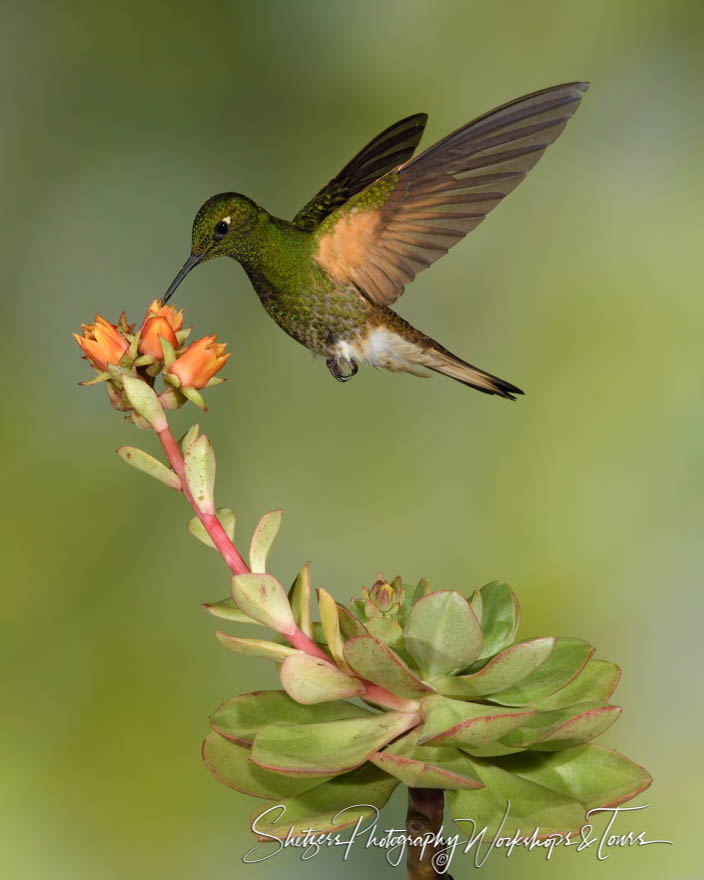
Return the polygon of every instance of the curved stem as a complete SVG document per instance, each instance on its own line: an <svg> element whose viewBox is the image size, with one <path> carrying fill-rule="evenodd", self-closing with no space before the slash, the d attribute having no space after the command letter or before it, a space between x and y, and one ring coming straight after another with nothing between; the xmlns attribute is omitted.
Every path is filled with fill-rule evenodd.
<svg viewBox="0 0 704 880"><path fill-rule="evenodd" d="M185 466L181 451L168 425L161 430L156 431L170 465L179 478L183 492L204 528L232 572L236 575L251 573L249 568L229 537L215 514L202 510L195 500L189 488L185 475ZM365 691L361 696L383 707L401 712L414 713L419 711L420 705L417 701L401 699L385 689L370 682L364 681ZM284 635L292 646L335 665L334 661L297 627L296 632Z"/></svg>
<svg viewBox="0 0 704 880"><path fill-rule="evenodd" d="M230 569L236 575L250 573L250 569L226 533L216 515L202 510L193 497L186 480L184 462L180 450L168 426L162 430L156 432L160 440L168 461L180 480L183 492L203 526Z"/></svg>

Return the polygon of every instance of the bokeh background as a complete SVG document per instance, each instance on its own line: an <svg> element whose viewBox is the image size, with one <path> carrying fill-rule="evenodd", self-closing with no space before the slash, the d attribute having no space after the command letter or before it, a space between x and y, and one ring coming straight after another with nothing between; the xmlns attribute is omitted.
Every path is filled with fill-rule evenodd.
<svg viewBox="0 0 704 880"><path fill-rule="evenodd" d="M288 218L373 135L406 113L429 111L426 145L477 114L528 91L575 78L593 81L578 113L523 186L463 243L416 280L399 305L401 314L460 354L527 389L517 404L483 396L443 378L426 381L365 369L344 387L267 318L238 265L223 259L192 273L176 297L199 336L215 330L232 348L227 384L211 391L205 416L189 406L173 419L178 433L198 419L218 452L218 500L235 508L243 550L260 514L283 506L286 521L270 562L285 583L310 558L315 582L343 601L382 572L445 587L479 585L499 575L511 581L523 605L522 636L551 633L584 636L625 670L617 696L625 714L601 740L648 767L656 781L635 803L651 805L618 825L674 844L619 851L599 865L591 852L489 858L485 878L696 878L704 862L700 830L703 429L701 240L703 15L696 2L420 2L216 2L4 3L0 31L3 327L3 672L1 875L8 878L252 877L397 876L378 852L326 853L305 864L294 851L245 869L239 860L252 841L246 823L255 802L216 783L202 766L198 749L212 709L237 692L276 685L271 665L230 655L212 637L216 623L198 605L227 595L228 577L217 556L187 536L184 502L125 466L113 453L121 443L155 444L112 412L103 391L76 385L90 373L69 333L96 313L140 320L147 302L164 291L187 254L192 216L205 197L228 188L245 192L274 213ZM397 794L382 816L388 826L403 822L404 800ZM473 875L468 859L453 863L455 879Z"/></svg>

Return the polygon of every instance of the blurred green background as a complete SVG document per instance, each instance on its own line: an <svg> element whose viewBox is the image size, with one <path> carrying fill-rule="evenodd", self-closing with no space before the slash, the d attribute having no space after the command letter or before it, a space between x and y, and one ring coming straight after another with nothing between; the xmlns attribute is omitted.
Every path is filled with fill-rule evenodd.
<svg viewBox="0 0 704 880"><path fill-rule="evenodd" d="M229 654L212 637L216 625L198 606L228 593L228 575L216 556L186 535L184 502L119 462L113 449L126 442L157 448L110 409L103 390L77 387L90 373L69 333L98 312L140 321L147 302L162 293L187 255L192 214L212 192L242 190L279 216L289 217L369 139L399 117L422 110L430 113L425 145L495 104L561 81L585 78L593 83L575 119L518 191L448 256L418 278L398 305L400 313L467 359L520 385L528 395L516 403L485 397L443 378L427 381L365 369L344 388L267 318L239 266L223 259L192 273L176 297L199 336L214 331L232 348L227 384L208 393L210 413L188 407L173 418L178 433L198 419L218 452L218 501L236 509L242 549L262 512L282 506L286 517L270 566L285 583L310 558L315 582L344 601L380 571L440 587L478 585L500 575L512 583L524 608L521 634L580 635L625 670L616 700L626 708L620 721L601 740L649 768L656 781L635 803L651 805L618 825L675 843L616 852L599 864L591 852L490 858L482 870L486 878L701 877L703 858L697 821L701 758L702 403L701 165L702 5L692 2L464 2L358 2L4 3L0 58L4 97L0 149L4 356L3 694L2 877L21 878L274 877L394 875L379 852L326 853L306 863L294 851L244 869L239 859L252 842L246 819L257 802L217 785L201 764L199 749L210 711L234 693L276 685L273 667ZM398 794L383 813L384 827L403 822L404 798ZM453 863L455 880L473 874L468 859Z"/></svg>

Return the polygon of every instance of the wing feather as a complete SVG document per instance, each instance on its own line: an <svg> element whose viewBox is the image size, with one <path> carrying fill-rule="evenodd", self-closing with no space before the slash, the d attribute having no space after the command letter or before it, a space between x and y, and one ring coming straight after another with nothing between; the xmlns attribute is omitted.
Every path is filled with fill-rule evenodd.
<svg viewBox="0 0 704 880"><path fill-rule="evenodd" d="M311 232L330 214L349 199L389 171L409 159L420 141L427 119L427 114L415 114L401 120L383 131L350 160L345 167L314 196L295 216L292 224Z"/></svg>
<svg viewBox="0 0 704 880"><path fill-rule="evenodd" d="M417 156L391 169L325 218L318 232L317 262L340 282L355 284L372 301L383 305L393 302L418 272L430 265L470 231L522 181L547 148L558 137L577 108L588 83L568 83L536 92L494 109L453 132Z"/></svg>

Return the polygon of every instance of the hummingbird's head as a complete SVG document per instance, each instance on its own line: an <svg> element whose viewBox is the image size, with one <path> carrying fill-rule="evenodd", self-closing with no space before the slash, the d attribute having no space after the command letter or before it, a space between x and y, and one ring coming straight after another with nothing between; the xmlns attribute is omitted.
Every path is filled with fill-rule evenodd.
<svg viewBox="0 0 704 880"><path fill-rule="evenodd" d="M252 200L238 193L222 193L213 196L204 203L196 214L193 225L191 254L162 299L162 303L167 303L181 282L194 266L218 256L230 256L236 258L242 256L245 243L262 210Z"/></svg>

